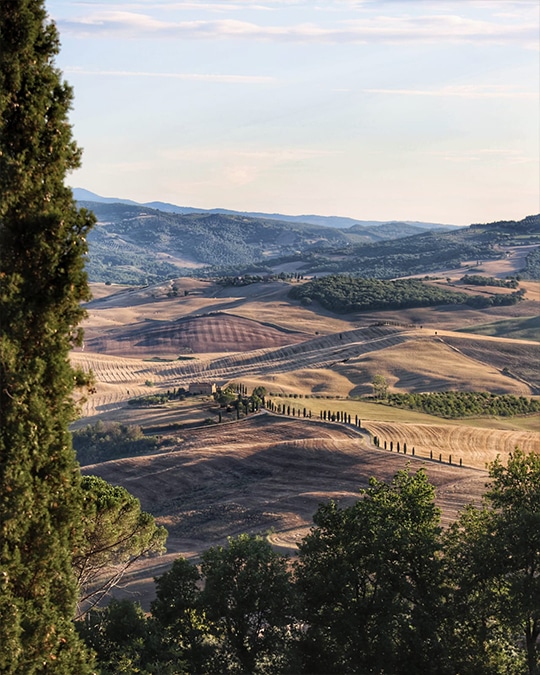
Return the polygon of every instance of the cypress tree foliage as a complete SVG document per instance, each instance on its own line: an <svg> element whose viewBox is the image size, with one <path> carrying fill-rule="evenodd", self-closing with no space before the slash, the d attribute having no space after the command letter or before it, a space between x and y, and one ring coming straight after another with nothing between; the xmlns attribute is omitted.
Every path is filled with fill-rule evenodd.
<svg viewBox="0 0 540 675"><path fill-rule="evenodd" d="M89 673L88 656L74 629L72 619L77 599L71 563L79 535L81 502L80 477L67 426L75 415L71 395L74 385L82 382L82 375L71 368L68 359L69 349L83 337L76 328L82 317L80 302L90 297L84 268L85 236L94 221L90 214L77 210L71 191L63 184L67 173L79 165L80 153L73 140L68 115L73 95L53 63L60 46L55 26L48 19L42 0L2 0L0 7L0 509L0 672L20 675Z"/></svg>

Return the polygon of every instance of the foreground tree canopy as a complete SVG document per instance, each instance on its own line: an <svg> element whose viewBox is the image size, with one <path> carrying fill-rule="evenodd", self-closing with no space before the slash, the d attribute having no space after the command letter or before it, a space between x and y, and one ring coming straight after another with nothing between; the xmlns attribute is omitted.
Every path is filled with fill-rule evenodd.
<svg viewBox="0 0 540 675"><path fill-rule="evenodd" d="M70 393L81 376L71 369L68 359L69 350L78 338L77 326L82 316L80 302L89 298L84 262L86 234L94 218L76 208L71 191L63 184L67 173L79 165L80 153L72 138L68 117L73 95L53 63L59 48L57 31L46 15L43 2L32 0L3 0L0 4L0 317L0 562L0 672L30 675L43 672L89 673L88 656L72 625L77 589L71 566L72 551L82 523L80 477L67 428L75 413Z"/></svg>
<svg viewBox="0 0 540 675"><path fill-rule="evenodd" d="M390 483L373 479L356 503L344 508L333 502L321 505L314 516L314 527L299 545L299 556L295 563L273 550L265 538L244 534L203 553L200 566L178 557L170 570L156 580L157 597L148 616L129 601L115 601L107 608L89 613L80 629L89 645L97 651L103 674L123 672L170 675L177 673L265 673L443 675L539 675L538 642L540 624L540 456L516 451L505 466L497 460L490 468L490 480L484 504L467 507L451 527L443 531L433 489L425 471L400 470Z"/></svg>
<svg viewBox="0 0 540 675"><path fill-rule="evenodd" d="M164 546L167 535L166 528L156 526L154 516L141 510L140 501L121 486L113 486L97 476L85 476L82 480L82 486L84 503L83 516L83 534L74 552L73 563L79 588L79 601L78 616L82 615L106 596L112 588L118 584L124 575L134 563L142 557L164 552Z"/></svg>

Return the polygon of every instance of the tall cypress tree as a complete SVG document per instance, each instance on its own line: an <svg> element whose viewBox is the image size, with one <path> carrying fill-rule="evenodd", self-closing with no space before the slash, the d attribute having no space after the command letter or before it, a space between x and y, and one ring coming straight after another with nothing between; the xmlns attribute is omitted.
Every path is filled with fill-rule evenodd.
<svg viewBox="0 0 540 675"><path fill-rule="evenodd" d="M71 395L78 376L69 363L69 350L80 337L76 328L82 317L80 302L90 297L84 266L87 232L93 223L93 216L76 208L71 190L64 185L66 174L79 165L80 153L72 138L68 115L73 95L53 62L59 49L58 33L41 0L1 0L0 5L0 673L32 675L36 673L81 674L90 672L86 654L72 624L77 592L70 562L79 534L81 501L79 472L67 427L74 413Z"/></svg>

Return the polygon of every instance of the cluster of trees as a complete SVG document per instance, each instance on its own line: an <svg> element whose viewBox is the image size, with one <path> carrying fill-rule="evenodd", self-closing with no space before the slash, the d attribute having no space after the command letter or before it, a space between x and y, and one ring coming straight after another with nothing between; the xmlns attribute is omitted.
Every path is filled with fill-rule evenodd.
<svg viewBox="0 0 540 675"><path fill-rule="evenodd" d="M517 288L520 282L514 277L503 279L492 277L488 277L481 275L465 275L459 280L464 284L468 285L485 286L512 288Z"/></svg>
<svg viewBox="0 0 540 675"><path fill-rule="evenodd" d="M540 401L527 397L504 394L500 395L484 392L470 392L446 391L445 392L423 393L398 393L386 394L383 398L387 404L448 418L457 418L473 416L504 416L523 415L540 412Z"/></svg>
<svg viewBox="0 0 540 675"><path fill-rule="evenodd" d="M91 241L92 255L88 257L86 264L87 272L91 280L100 282L133 285L146 285L192 273L192 269L180 267L157 257L149 256L147 252L119 238L115 242L115 238L110 236L100 227L95 229L89 237Z"/></svg>
<svg viewBox="0 0 540 675"><path fill-rule="evenodd" d="M303 280L304 276L297 273L288 273L282 272L278 274L267 273L269 274L258 274L248 273L241 275L233 275L218 277L215 281L217 284L225 287L232 286L245 286L257 283L269 283L275 281L296 281Z"/></svg>
<svg viewBox="0 0 540 675"><path fill-rule="evenodd" d="M94 425L88 425L72 432L72 441L79 463L84 466L119 458L151 453L156 451L159 445L159 438L145 435L141 427L137 425L127 425L116 422L105 422L99 421Z"/></svg>
<svg viewBox="0 0 540 675"><path fill-rule="evenodd" d="M256 412L265 405L265 398L267 394L266 388L262 386L255 387L249 395L247 387L241 383L233 383L221 388L214 394L214 398L221 408L225 408L229 412L234 409L236 412L236 419L240 418L241 412L247 415L251 412ZM219 411L219 421L222 422L222 415Z"/></svg>
<svg viewBox="0 0 540 675"><path fill-rule="evenodd" d="M168 572L156 579L156 598L147 617L136 604L121 600L88 614L79 631L97 653L103 675L122 672L157 673L358 673L498 675L538 674L538 638L540 634L540 455L515 452L505 466L498 460L490 466L490 481L483 505L466 507L456 522L443 531L433 489L424 470L398 472L390 483L373 479L355 504L343 508L333 501L319 506L312 529L299 545L298 558L293 562L277 552L259 535L242 535L202 553L200 566L179 557Z"/></svg>
<svg viewBox="0 0 540 675"><path fill-rule="evenodd" d="M480 260L499 258L503 254L493 246L498 242L497 231L477 232L466 229L450 232L428 232L395 240L363 245L353 245L332 251L334 257L330 256L328 250L315 251L300 258L306 261L305 269L311 273L334 272L350 273L367 277L386 279L415 274L421 274L446 268L459 267L462 262L473 259Z"/></svg>
<svg viewBox="0 0 540 675"><path fill-rule="evenodd" d="M520 290L510 294L477 295L473 296L463 293L459 293L413 279L386 280L333 274L294 287L288 292L291 298L300 300L304 304L309 304L315 299L325 308L335 312L344 313L359 311L412 308L445 304L466 304L473 307L482 308L491 306L515 304L523 298L524 291Z"/></svg>
<svg viewBox="0 0 540 675"><path fill-rule="evenodd" d="M535 240L540 234L540 215L530 215L519 221L498 221L490 223L480 224L472 224L469 229L473 231L488 232L492 231L497 234L498 240L501 244L510 240L523 244L525 239L533 244Z"/></svg>
<svg viewBox="0 0 540 675"><path fill-rule="evenodd" d="M513 305L523 300L525 293L524 288L509 294L498 294L482 295L468 296L464 303L474 308L481 309L496 306L504 306Z"/></svg>
<svg viewBox="0 0 540 675"><path fill-rule="evenodd" d="M536 280L540 279L540 246L529 253L526 258L526 265L522 275L524 278Z"/></svg>
<svg viewBox="0 0 540 675"><path fill-rule="evenodd" d="M293 287L289 293L290 297L300 300L305 303L316 299L323 307L332 311L343 313L368 310L395 309L438 305L443 304L461 304L467 300L467 295L411 279L395 280L370 279L343 275L330 275Z"/></svg>
<svg viewBox="0 0 540 675"><path fill-rule="evenodd" d="M192 395L189 391L182 387L174 388L165 392L141 396L128 400L128 405L135 406L139 406L143 407L157 405L162 405L170 401L175 400L182 401L187 397Z"/></svg>

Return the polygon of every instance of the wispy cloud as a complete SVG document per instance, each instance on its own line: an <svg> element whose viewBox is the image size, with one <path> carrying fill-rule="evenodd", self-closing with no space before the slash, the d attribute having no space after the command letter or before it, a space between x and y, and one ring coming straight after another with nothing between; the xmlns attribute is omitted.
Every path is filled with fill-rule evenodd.
<svg viewBox="0 0 540 675"><path fill-rule="evenodd" d="M160 151L160 157L169 160L183 160L214 161L225 158L228 162L255 163L265 163L271 165L285 163L293 163L342 154L339 150L308 147L274 147L268 148L240 147L236 145L221 144L217 146L198 146L194 148L185 147L175 148L167 148Z"/></svg>
<svg viewBox="0 0 540 675"><path fill-rule="evenodd" d="M456 42L465 41L476 42L538 44L537 26L530 22L517 22L513 23L479 20L456 15L430 15L410 17L382 16L342 22L333 26L311 23L272 26L231 19L184 21L177 22L160 20L148 14L125 11L105 11L93 13L81 18L57 21L61 31L82 36L121 36L134 38L163 37L190 39L242 39L301 42L426 42L433 43L443 41Z"/></svg>
<svg viewBox="0 0 540 675"><path fill-rule="evenodd" d="M406 96L457 97L466 98L515 98L538 99L538 92L517 90L510 86L500 85L450 85L434 89L380 89L376 88L370 89L362 89L366 93L370 93L387 95Z"/></svg>
<svg viewBox="0 0 540 675"><path fill-rule="evenodd" d="M268 76L244 75L221 74L187 73L154 72L146 71L103 70L92 70L74 67L68 67L63 70L68 74L96 76L119 77L156 78L175 79L191 81L199 81L217 83L244 84L267 84L276 82L276 78Z"/></svg>
<svg viewBox="0 0 540 675"><path fill-rule="evenodd" d="M217 12L232 11L242 11L247 9L255 11L270 11L286 4L294 4L285 0L272 0L264 4L252 2L252 0L236 0L236 2L218 2L192 1L180 2L176 1L166 2L118 2L113 3L99 2L78 2L77 7L86 6L95 9L111 10L111 5L115 5L116 11L141 11L150 10L187 11L213 11Z"/></svg>
<svg viewBox="0 0 540 675"><path fill-rule="evenodd" d="M452 163L463 163L478 162L489 163L522 164L537 162L539 161L532 156L524 154L517 150L506 148L496 148L480 148L469 152L448 150L439 152L429 153L430 155Z"/></svg>

